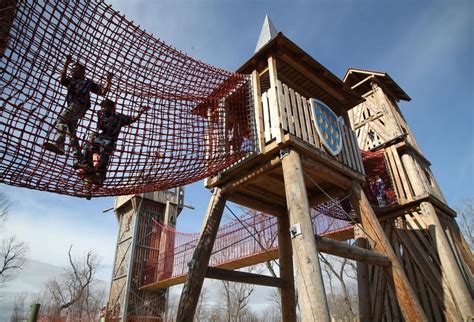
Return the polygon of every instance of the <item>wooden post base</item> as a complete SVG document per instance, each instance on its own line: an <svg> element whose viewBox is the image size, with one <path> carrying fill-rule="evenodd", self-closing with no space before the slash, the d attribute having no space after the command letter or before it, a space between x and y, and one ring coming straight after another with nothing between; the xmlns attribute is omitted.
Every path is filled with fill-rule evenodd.
<svg viewBox="0 0 474 322"><path fill-rule="evenodd" d="M299 235L294 236L291 240L296 271L298 298L301 311L301 321L330 321L330 317L324 287L316 242L312 228L309 205L307 195L300 156L296 151L290 149L288 154L282 158L283 173L284 177L286 198L288 207L290 225L299 225L301 232Z"/></svg>

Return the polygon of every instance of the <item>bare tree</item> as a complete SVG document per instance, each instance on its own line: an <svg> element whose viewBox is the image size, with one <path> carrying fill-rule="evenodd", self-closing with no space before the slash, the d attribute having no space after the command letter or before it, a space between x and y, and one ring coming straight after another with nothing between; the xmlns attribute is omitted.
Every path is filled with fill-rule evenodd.
<svg viewBox="0 0 474 322"><path fill-rule="evenodd" d="M231 322L235 322L246 321L250 318L250 310L248 305L250 300L251 296L255 290L255 286L251 284L243 283L238 283L226 281L221 281L223 286L222 292L225 299L225 309L227 316L227 321ZM261 273L262 269L262 266L252 266L247 269L248 272Z"/></svg>
<svg viewBox="0 0 474 322"><path fill-rule="evenodd" d="M173 289L169 289L167 301L166 310L165 317L166 315L166 322L170 322L174 321L177 315L177 311L179 302L179 294L171 291Z"/></svg>
<svg viewBox="0 0 474 322"><path fill-rule="evenodd" d="M28 246L25 242L18 240L13 234L9 237L3 238L0 242L0 287L12 279L24 268L26 261L26 257L28 253ZM0 229L3 229L8 215L9 202L4 194L0 191Z"/></svg>
<svg viewBox="0 0 474 322"><path fill-rule="evenodd" d="M71 254L72 244L68 252L70 267L59 277L52 280L47 283L45 292L44 301L49 302L46 306L49 316L54 316L54 318L67 314L68 318L76 321L85 320L91 321L97 317L105 300L105 290L102 288L93 288L98 284L95 275L100 263L99 258L90 250L83 259L73 259Z"/></svg>
<svg viewBox="0 0 474 322"><path fill-rule="evenodd" d="M351 317L355 314L353 306L354 299L350 294L346 279L347 278L355 279L355 264L348 260L348 259L330 256L327 257L320 253L320 258L323 265L323 271L326 273L328 282L330 287L330 302L331 314L334 316L347 316ZM333 278L337 279L340 285L340 289L335 287L332 282Z"/></svg>
<svg viewBox="0 0 474 322"><path fill-rule="evenodd" d="M19 293L21 294L17 294L15 298L14 305L12 313L10 320L10 322L18 322L26 320L28 313L26 308L26 304L27 294L25 293Z"/></svg>
<svg viewBox="0 0 474 322"><path fill-rule="evenodd" d="M463 202L462 206L456 209L458 215L457 219L459 226L460 224L460 229L466 240L471 251L474 252L474 199L470 198L466 198Z"/></svg>
<svg viewBox="0 0 474 322"><path fill-rule="evenodd" d="M28 252L28 245L24 242L18 240L14 235L6 238L1 241L0 256L0 286L4 284L14 278L19 271L25 266L26 260L26 256Z"/></svg>
<svg viewBox="0 0 474 322"><path fill-rule="evenodd" d="M205 321L209 319L208 317L209 313L206 306L207 298L207 290L204 286L201 291L199 299L197 304L196 311L194 319L196 321Z"/></svg>

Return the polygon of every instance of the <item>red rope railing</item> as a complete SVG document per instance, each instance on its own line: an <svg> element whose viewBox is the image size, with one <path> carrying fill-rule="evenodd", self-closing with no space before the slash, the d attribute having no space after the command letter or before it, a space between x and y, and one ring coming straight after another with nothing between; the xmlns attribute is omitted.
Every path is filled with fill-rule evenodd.
<svg viewBox="0 0 474 322"><path fill-rule="evenodd" d="M239 220L235 219L221 226L218 231L209 264L211 266L216 266L241 260L253 256L273 251L278 249L278 237L277 217L250 210L242 215ZM142 275L142 284L147 285L187 274L189 268L188 265L191 260L198 241L199 234L187 234L178 232L173 228L155 221L154 225L156 232L156 237L169 239L175 236L174 247L161 248L161 252L154 262L148 261ZM338 218L344 210L336 206L330 206L326 203L312 210L313 229L316 234L324 236L352 228L352 222ZM338 204L338 200L330 203ZM158 253L160 248L155 248Z"/></svg>

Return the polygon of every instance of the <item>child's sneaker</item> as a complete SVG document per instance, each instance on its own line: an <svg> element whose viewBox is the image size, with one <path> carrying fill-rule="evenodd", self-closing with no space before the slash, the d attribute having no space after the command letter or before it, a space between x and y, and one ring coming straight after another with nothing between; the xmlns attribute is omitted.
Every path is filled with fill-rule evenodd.
<svg viewBox="0 0 474 322"><path fill-rule="evenodd" d="M56 144L49 142L44 142L42 147L49 151L55 153L59 155L64 155L65 153L64 148L61 147Z"/></svg>

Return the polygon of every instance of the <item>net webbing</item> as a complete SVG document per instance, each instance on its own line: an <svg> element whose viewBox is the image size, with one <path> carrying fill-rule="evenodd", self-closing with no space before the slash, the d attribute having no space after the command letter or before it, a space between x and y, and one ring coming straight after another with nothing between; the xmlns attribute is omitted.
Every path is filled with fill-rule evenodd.
<svg viewBox="0 0 474 322"><path fill-rule="evenodd" d="M167 45L135 25L102 1L16 1L2 0L0 17L9 16L14 19L2 19L2 33L7 34L8 41L2 40L1 56L0 183L77 196L107 196L161 190L190 183L217 173L254 150L251 126L251 92L248 76L228 72L196 60ZM97 132L99 104L105 97L117 103L117 112L135 117L142 107L151 107L134 124L122 127L107 168L105 181L101 187L79 176L72 166L76 160L67 135L65 155L59 155L44 149L42 145L54 136L56 119L66 106L67 88L59 83L65 59L68 54L86 67L86 78L104 87L108 71L114 74L111 87L105 96L90 94L91 107L79 122L77 128L77 138L82 148L89 133ZM67 74L71 76L72 63ZM11 2L16 9L11 11Z"/></svg>
<svg viewBox="0 0 474 322"><path fill-rule="evenodd" d="M386 160L384 151L377 151L373 152L369 151L361 151L362 157L367 179L364 191L373 208L380 209L394 206L398 204L398 200Z"/></svg>

